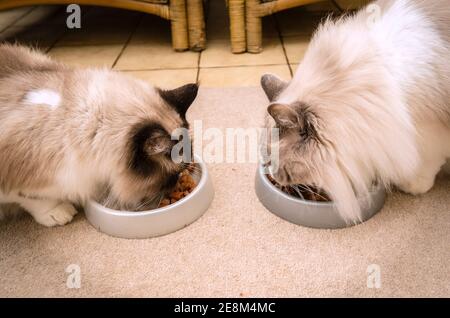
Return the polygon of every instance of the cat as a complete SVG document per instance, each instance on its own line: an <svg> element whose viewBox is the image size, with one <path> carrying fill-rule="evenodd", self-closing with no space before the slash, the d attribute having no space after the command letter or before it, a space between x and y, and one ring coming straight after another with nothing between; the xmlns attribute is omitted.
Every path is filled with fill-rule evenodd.
<svg viewBox="0 0 450 318"><path fill-rule="evenodd" d="M198 84L188 84L172 90L163 90L152 86L143 81L106 69L76 69L54 61L40 52L19 45L1 44L0 49L0 203L21 205L39 223L46 226L63 225L71 221L77 210L73 206L106 195L106 201L114 208L132 210L171 189L175 185L179 173L187 164L174 162L171 157L171 150L177 141L171 137L171 132L179 128L188 128L186 112L197 96Z"/></svg>
<svg viewBox="0 0 450 318"><path fill-rule="evenodd" d="M277 146L279 153L278 169L272 173L275 180L284 185L303 184L315 186L327 192L336 204L338 212L349 224L361 221L361 203L370 199L370 191L374 183L380 183L388 188L396 186L402 191L415 195L424 194L433 187L437 173L450 157L450 7L447 0L384 0L375 2L356 13L345 16L334 21L329 18L319 26L292 80L286 83L274 75L267 74L262 77L261 84L270 102L268 107L267 126L280 128L279 141L273 146L269 140L265 147Z"/></svg>

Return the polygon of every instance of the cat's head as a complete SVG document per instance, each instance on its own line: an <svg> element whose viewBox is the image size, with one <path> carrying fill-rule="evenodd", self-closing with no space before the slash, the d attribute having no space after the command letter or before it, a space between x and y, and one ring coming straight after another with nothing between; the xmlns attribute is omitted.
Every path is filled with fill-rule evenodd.
<svg viewBox="0 0 450 318"><path fill-rule="evenodd" d="M140 210L155 206L163 195L171 191L176 184L180 172L186 168L192 155L190 135L180 133L180 129L186 132L189 127L186 117L186 112L197 96L198 84L190 84L171 90L165 90L144 86L144 91L137 82L132 88L134 96L129 96L119 105L110 108L108 114L112 122L108 124L109 138L119 140L110 140L114 145L115 160L110 166L106 195L103 199L104 204L114 209ZM177 151L172 151L176 145L180 146L180 141L189 146L175 149ZM188 156L180 157L184 152L189 152ZM114 134L114 129L121 130L118 134ZM114 115L110 113L118 110Z"/></svg>
<svg viewBox="0 0 450 318"><path fill-rule="evenodd" d="M332 126L340 123L332 120L330 115L325 113L319 105L310 104L294 99L288 103L282 94L289 87L290 83L284 81L273 75L264 75L261 80L261 84L270 102L267 109L268 113L268 127L278 129L279 139L267 143L267 150L268 154L275 146L278 152L277 164L272 163L269 169L274 179L282 185L305 185L309 188L322 190L336 203L342 215L350 222L359 219L360 209L352 180L345 169L354 163L350 161L341 163L347 159L343 158L336 146L345 145L346 140L341 140L339 136L334 133Z"/></svg>

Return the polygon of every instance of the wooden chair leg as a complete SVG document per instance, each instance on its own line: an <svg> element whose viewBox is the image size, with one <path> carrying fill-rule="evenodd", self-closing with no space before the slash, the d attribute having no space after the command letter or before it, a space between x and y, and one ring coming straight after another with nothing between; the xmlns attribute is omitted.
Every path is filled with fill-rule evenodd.
<svg viewBox="0 0 450 318"><path fill-rule="evenodd" d="M187 15L186 0L170 0L170 15L172 34L172 42L174 50L179 51L184 51L189 49L188 28Z"/></svg>
<svg viewBox="0 0 450 318"><path fill-rule="evenodd" d="M245 17L245 0L229 0L228 3L229 11L230 27L230 31L231 49L233 53L241 53L246 52L247 48L246 34Z"/></svg>
<svg viewBox="0 0 450 318"><path fill-rule="evenodd" d="M262 22L260 6L261 3L260 0L246 0L246 21L247 47L247 51L253 53L260 53L262 50Z"/></svg>
<svg viewBox="0 0 450 318"><path fill-rule="evenodd" d="M206 44L205 23L205 16L204 11L203 0L187 0L187 9L189 44L191 50L196 51L201 51L205 48Z"/></svg>

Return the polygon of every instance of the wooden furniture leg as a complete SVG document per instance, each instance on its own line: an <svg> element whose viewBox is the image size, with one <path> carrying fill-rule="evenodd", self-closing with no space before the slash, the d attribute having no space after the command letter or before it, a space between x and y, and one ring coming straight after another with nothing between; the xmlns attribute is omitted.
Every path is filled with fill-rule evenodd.
<svg viewBox="0 0 450 318"><path fill-rule="evenodd" d="M172 42L174 50L179 51L184 51L189 49L189 43L187 21L187 9L185 0L170 0L170 17L172 33Z"/></svg>
<svg viewBox="0 0 450 318"><path fill-rule="evenodd" d="M245 0L228 0L228 5L230 24L230 29L231 49L233 53L241 53L246 52L247 48L246 30L245 19Z"/></svg>

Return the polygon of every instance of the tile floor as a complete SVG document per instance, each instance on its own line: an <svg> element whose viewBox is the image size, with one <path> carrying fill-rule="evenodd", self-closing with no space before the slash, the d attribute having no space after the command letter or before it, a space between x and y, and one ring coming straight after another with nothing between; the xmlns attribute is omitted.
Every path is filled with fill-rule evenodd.
<svg viewBox="0 0 450 318"><path fill-rule="evenodd" d="M84 67L95 66L108 67L140 78L158 86L168 88L177 86L187 82L199 81L203 87L258 86L261 74L268 72L274 73L285 79L290 79L306 49L312 32L323 17L336 8L328 1L315 5L289 10L264 19L264 51L260 54L232 54L230 50L228 18L224 0L210 0L207 16L207 49L202 52L174 52L171 47L170 26L169 22L157 17L136 12L98 7L82 7L82 29L70 30L65 25L66 14L64 6L45 6L21 8L0 12L0 39L12 42L16 41L38 47L58 60L70 64Z"/></svg>

